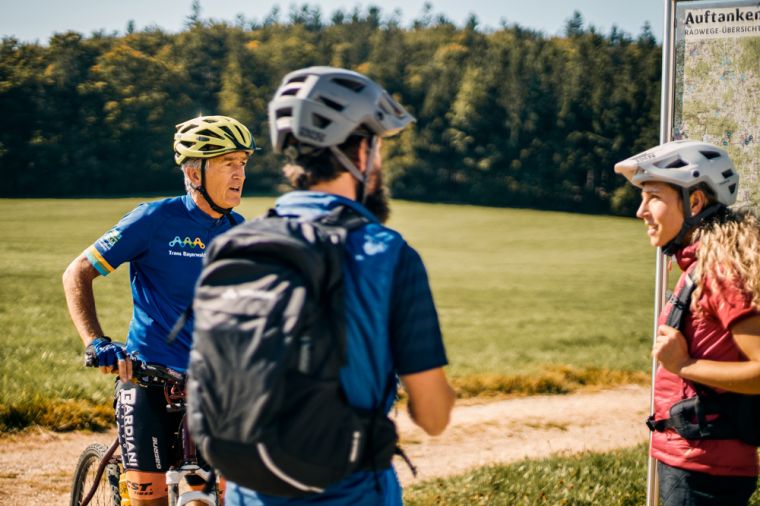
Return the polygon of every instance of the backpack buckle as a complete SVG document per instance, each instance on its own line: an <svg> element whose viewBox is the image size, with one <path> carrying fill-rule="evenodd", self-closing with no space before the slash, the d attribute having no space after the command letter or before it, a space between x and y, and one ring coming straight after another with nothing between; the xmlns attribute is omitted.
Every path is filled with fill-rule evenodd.
<svg viewBox="0 0 760 506"><path fill-rule="evenodd" d="M660 421L655 420L654 415L650 415L645 421L646 426L648 427L651 432L657 431L661 433L664 429L662 426L664 421L660 420Z"/></svg>

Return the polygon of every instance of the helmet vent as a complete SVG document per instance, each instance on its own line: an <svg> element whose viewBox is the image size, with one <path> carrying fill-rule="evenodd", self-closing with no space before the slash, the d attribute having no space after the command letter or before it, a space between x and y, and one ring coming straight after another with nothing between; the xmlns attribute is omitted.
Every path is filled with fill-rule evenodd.
<svg viewBox="0 0 760 506"><path fill-rule="evenodd" d="M733 176L734 174L733 170L729 169L723 172L722 171L722 176L727 179Z"/></svg>
<svg viewBox="0 0 760 506"><path fill-rule="evenodd" d="M384 93L382 99L379 103L380 108L387 114L390 114L398 118L404 117L405 112L399 109L395 104L393 99L386 93Z"/></svg>
<svg viewBox="0 0 760 506"><path fill-rule="evenodd" d="M713 151L700 151L700 152L703 156L709 160L712 159L720 157L721 155L720 153Z"/></svg>
<svg viewBox="0 0 760 506"><path fill-rule="evenodd" d="M312 119L313 125L321 129L328 127L332 122L331 120L320 115L315 113L316 114L312 114Z"/></svg>
<svg viewBox="0 0 760 506"><path fill-rule="evenodd" d="M207 130L202 130L204 131L197 132L195 138L196 142L201 142L206 143L195 148L201 151L209 151L213 150L218 149L217 143L216 141L218 136L215 136Z"/></svg>
<svg viewBox="0 0 760 506"><path fill-rule="evenodd" d="M276 111L276 118L279 119L285 117L292 117L293 113L293 112L292 108L278 108Z"/></svg>
<svg viewBox="0 0 760 506"><path fill-rule="evenodd" d="M366 87L363 83L348 79L340 78L336 78L332 81L338 85L344 87L353 91L359 93Z"/></svg>
<svg viewBox="0 0 760 506"><path fill-rule="evenodd" d="M342 105L330 99L323 96L319 96L318 100L326 105L331 108L338 111L343 111L345 107Z"/></svg>
<svg viewBox="0 0 760 506"><path fill-rule="evenodd" d="M734 194L736 190L737 185L736 184L733 184L729 185L729 192L732 194Z"/></svg>
<svg viewBox="0 0 760 506"><path fill-rule="evenodd" d="M678 158L667 164L664 168L680 168L685 166L688 165L685 161L679 158Z"/></svg>
<svg viewBox="0 0 760 506"><path fill-rule="evenodd" d="M308 76L304 74L300 75L298 75L293 77L286 82L291 83L304 82L307 78Z"/></svg>
<svg viewBox="0 0 760 506"><path fill-rule="evenodd" d="M230 138L235 138L236 136L236 134L232 132L230 128L227 126L221 126L220 129L221 130L225 132Z"/></svg>
<svg viewBox="0 0 760 506"><path fill-rule="evenodd" d="M293 88L286 89L281 92L282 97L283 96L294 96L298 93L299 89L295 87L291 87Z"/></svg>

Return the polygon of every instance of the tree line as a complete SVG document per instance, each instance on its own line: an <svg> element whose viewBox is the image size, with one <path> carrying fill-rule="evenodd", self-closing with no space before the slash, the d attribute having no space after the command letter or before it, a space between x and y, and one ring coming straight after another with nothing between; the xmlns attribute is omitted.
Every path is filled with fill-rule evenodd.
<svg viewBox="0 0 760 506"><path fill-rule="evenodd" d="M275 9L261 20L216 21L202 18L197 1L181 33L171 34L153 26L137 32L130 21L125 34L95 33L87 37L75 32L56 34L45 44L21 42L11 37L3 38L0 53L0 109L5 119L0 134L1 197L79 196L178 193L183 187L170 150L175 124L199 114L222 114L236 117L250 127L261 150L252 159L247 192L273 192L281 189L280 158L270 153L266 105L285 73L309 65L336 65L365 73L389 89L418 120L415 126L384 145L384 164L394 197L419 200L593 212L629 213L636 195L612 171L613 163L657 143L659 123L660 47L646 24L636 38L614 28L609 34L585 25L579 12L567 21L564 36L550 36L503 22L497 29L482 29L474 15L462 27L433 12L429 4L417 19L403 27L398 11L386 17L378 7L334 12L328 22L317 6L293 6L285 16Z"/></svg>

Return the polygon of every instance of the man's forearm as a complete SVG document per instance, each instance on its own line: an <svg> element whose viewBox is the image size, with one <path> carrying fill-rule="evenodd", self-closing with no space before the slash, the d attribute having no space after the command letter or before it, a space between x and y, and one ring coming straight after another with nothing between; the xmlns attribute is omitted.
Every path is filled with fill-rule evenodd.
<svg viewBox="0 0 760 506"><path fill-rule="evenodd" d="M94 338L104 334L97 318L93 288L93 280L98 275L96 270L91 266L84 256L80 256L72 262L63 274L63 285L70 316L85 346L89 344Z"/></svg>

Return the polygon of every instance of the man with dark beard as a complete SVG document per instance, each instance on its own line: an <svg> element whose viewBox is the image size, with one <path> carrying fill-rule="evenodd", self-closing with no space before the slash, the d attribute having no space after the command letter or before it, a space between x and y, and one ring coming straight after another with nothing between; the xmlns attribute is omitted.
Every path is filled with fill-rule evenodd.
<svg viewBox="0 0 760 506"><path fill-rule="evenodd" d="M312 221L343 205L366 218L368 223L351 231L347 238L343 273L346 315L347 362L341 371L341 384L350 405L372 412L381 407L388 413L395 400L397 377L406 391L411 419L430 435L440 434L447 425L455 397L442 369L447 362L436 311L424 266L418 254L403 239L399 233L382 225L389 216L388 198L382 179L380 138L397 133L415 119L383 89L363 75L348 70L326 67L311 67L287 74L269 105L269 117L273 148L288 159L283 171L296 190L278 199L275 209L277 215ZM346 505L402 505L401 488L395 471L391 468L356 472L320 493L293 499L269 496L234 484L228 484L226 499L227 506L315 504Z"/></svg>

